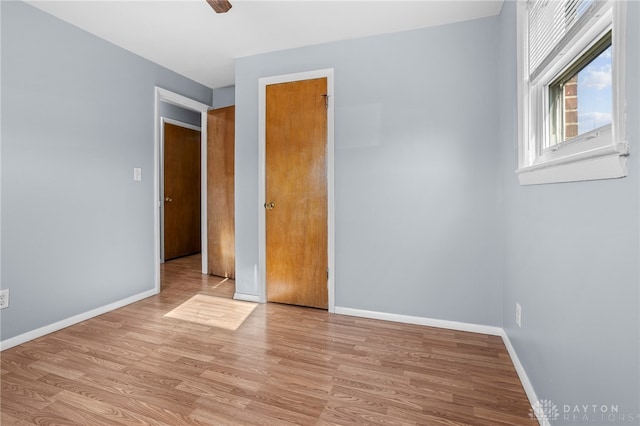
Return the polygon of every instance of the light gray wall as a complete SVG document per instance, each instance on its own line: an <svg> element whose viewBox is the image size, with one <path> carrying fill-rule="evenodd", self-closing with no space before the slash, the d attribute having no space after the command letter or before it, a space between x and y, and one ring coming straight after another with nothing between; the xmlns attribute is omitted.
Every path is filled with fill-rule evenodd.
<svg viewBox="0 0 640 426"><path fill-rule="evenodd" d="M154 288L153 201L154 86L158 85L205 103L211 103L211 90L74 27L21 2L1 2L2 24L2 287L11 289L10 307L1 311L1 334L3 340ZM143 180L135 183L132 178L134 167L142 167Z"/></svg>
<svg viewBox="0 0 640 426"><path fill-rule="evenodd" d="M258 158L258 78L324 68L335 68L336 306L499 326L501 322L500 197L500 165L498 132L497 69L498 17L465 23L315 46L238 59L236 63L236 227L237 291L257 295L254 268L258 261Z"/></svg>
<svg viewBox="0 0 640 426"><path fill-rule="evenodd" d="M640 298L639 253L640 190L638 169L640 100L639 74L640 2L628 2L627 71L627 132L631 150L629 158L629 176L624 179L522 187L518 184L514 171L517 165L515 4L508 0L501 15L500 101L504 191L504 326L540 398L550 400L560 407L561 419L557 424L640 424L640 350ZM635 420L608 422L596 417L596 421L564 422L564 406L575 404L619 405L620 414L636 415ZM522 329L515 324L515 302L522 305Z"/></svg>
<svg viewBox="0 0 640 426"><path fill-rule="evenodd" d="M233 105L235 105L235 86L228 86L226 87L213 89L212 99L213 107L216 108L221 108Z"/></svg>

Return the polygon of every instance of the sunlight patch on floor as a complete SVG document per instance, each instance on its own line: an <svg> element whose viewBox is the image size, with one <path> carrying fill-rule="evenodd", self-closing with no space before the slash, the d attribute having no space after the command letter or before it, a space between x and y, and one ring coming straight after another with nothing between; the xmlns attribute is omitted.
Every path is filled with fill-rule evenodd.
<svg viewBox="0 0 640 426"><path fill-rule="evenodd" d="M236 330L253 311L257 305L256 303L235 300L211 296L201 295L196 295L191 298L163 316L215 327L231 330Z"/></svg>

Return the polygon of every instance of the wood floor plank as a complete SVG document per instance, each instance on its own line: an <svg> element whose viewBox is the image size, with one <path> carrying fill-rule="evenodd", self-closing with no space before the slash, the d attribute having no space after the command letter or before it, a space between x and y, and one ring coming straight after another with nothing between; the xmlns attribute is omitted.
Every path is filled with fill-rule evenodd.
<svg viewBox="0 0 640 426"><path fill-rule="evenodd" d="M0 409L2 425L180 425L413 425L482 426L531 424L529 403L501 338L494 336L330 314L326 311L278 304L261 304L237 317L234 303L223 303L219 309L207 304L219 299L230 300L235 292L234 281L201 275L199 255L170 261L162 265L162 293L2 352ZM237 330L217 327L201 315L227 319L218 324L237 323ZM198 302L186 307L177 319L165 315L191 299Z"/></svg>
<svg viewBox="0 0 640 426"><path fill-rule="evenodd" d="M48 386L39 382L30 381L22 379L14 375L7 375L2 378L2 382L0 388L1 393L11 394L19 397L19 402L26 407L30 407L35 410L40 410L48 406L54 401L53 397L61 391L53 386Z"/></svg>
<svg viewBox="0 0 640 426"><path fill-rule="evenodd" d="M404 415L394 416L373 411L354 404L342 402L338 403L332 401L323 412L318 423L320 425L381 425L404 426L414 426L420 424L411 419L407 419Z"/></svg>
<svg viewBox="0 0 640 426"><path fill-rule="evenodd" d="M91 395L78 393L66 390L57 395L56 400L68 406L72 406L77 413L84 413L81 417L86 418L87 424L92 424L97 423L106 424L138 425L143 424L170 425L156 419L147 417L139 412L133 412L121 407L121 405L113 402L103 402Z"/></svg>
<svg viewBox="0 0 640 426"><path fill-rule="evenodd" d="M11 415L6 412L2 412L1 414L0 412L0 424L6 426L28 426L32 425L32 423L21 420Z"/></svg>
<svg viewBox="0 0 640 426"><path fill-rule="evenodd" d="M233 385L229 385L218 382L200 378L194 378L185 380L175 388L178 390L183 391L191 394L198 398L194 404L195 405L202 403L212 403L212 405L218 405L220 404L229 405L236 408L243 409L251 402L250 398L239 396L231 392L236 389Z"/></svg>

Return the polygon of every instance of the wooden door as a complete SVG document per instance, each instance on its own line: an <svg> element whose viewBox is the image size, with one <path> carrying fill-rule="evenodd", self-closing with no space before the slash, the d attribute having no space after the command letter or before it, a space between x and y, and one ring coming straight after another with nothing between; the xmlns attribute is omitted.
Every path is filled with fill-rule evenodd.
<svg viewBox="0 0 640 426"><path fill-rule="evenodd" d="M266 289L268 301L322 308L328 308L327 270L328 264L327 241L327 110L326 104L327 78L300 81L266 86L266 145L265 150L266 186Z"/></svg>
<svg viewBox="0 0 640 426"><path fill-rule="evenodd" d="M234 173L235 119L235 106L213 110L208 112L207 129L207 182L208 236L208 273L214 275L235 279L235 236Z"/></svg>
<svg viewBox="0 0 640 426"><path fill-rule="evenodd" d="M164 130L164 256L166 260L201 252L201 141L200 131L165 123Z"/></svg>

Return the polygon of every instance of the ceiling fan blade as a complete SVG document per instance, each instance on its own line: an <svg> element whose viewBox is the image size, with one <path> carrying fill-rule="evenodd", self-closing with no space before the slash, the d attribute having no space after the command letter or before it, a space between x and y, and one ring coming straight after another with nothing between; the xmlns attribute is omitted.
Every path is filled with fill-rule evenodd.
<svg viewBox="0 0 640 426"><path fill-rule="evenodd" d="M232 7L231 3L227 0L206 0L207 2L213 9L216 13L224 13L228 12L231 8Z"/></svg>

